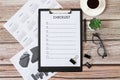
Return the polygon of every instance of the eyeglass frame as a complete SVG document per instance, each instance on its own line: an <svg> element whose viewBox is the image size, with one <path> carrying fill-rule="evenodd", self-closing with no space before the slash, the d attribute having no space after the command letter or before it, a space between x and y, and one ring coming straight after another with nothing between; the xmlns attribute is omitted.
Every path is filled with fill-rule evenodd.
<svg viewBox="0 0 120 80"><path fill-rule="evenodd" d="M98 33L93 33L92 36L92 42L97 45L99 44L101 46L99 47L98 47L97 51L98 55L102 57L102 58L107 57L107 53L104 45ZM99 50L100 48L103 48L104 52L102 56L99 52ZM94 37L97 37L99 39L99 43L96 43L95 42Z"/></svg>

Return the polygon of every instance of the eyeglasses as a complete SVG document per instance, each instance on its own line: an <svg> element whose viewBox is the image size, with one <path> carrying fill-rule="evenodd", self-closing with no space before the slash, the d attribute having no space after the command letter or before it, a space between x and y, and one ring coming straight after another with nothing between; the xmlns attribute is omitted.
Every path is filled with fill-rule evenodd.
<svg viewBox="0 0 120 80"><path fill-rule="evenodd" d="M107 57L107 53L103 43L101 39L102 38L100 38L98 33L93 33L92 40L93 43L99 46L97 50L98 55L102 57L102 58Z"/></svg>

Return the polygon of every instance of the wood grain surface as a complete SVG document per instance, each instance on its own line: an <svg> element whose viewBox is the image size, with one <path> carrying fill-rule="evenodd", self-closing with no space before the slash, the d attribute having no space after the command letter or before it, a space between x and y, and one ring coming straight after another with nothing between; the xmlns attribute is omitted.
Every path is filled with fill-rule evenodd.
<svg viewBox="0 0 120 80"><path fill-rule="evenodd" d="M74 73L66 72L67 73L60 72L58 73L49 80L120 80L120 0L106 0L106 8L102 15L97 16L98 19L99 17L102 21L102 27L100 31L98 31L100 34L101 39L102 37L103 42L105 45L108 55L108 57L104 59L103 59L100 57L98 55L96 51L98 46L92 43L91 39L92 37L92 33L94 33L87 28L87 43L84 43L83 41L83 54L88 53L92 56L93 60L92 63L93 67L89 69L85 66L83 66L83 72L72 72ZM23 49L23 48L8 31L3 28L3 24L7 22L10 18L11 17L28 1L26 0L0 0L0 80L23 80L22 78L15 68L11 63L9 59L21 50ZM80 8L80 0L57 0L62 6L64 8ZM89 21L92 17L83 14L83 18L87 18L87 26L89 25ZM83 63L90 60L83 58Z"/></svg>

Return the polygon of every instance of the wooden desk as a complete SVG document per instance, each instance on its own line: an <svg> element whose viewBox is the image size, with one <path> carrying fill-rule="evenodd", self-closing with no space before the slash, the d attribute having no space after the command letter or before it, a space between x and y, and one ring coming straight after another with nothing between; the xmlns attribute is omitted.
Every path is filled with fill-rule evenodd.
<svg viewBox="0 0 120 80"><path fill-rule="evenodd" d="M102 58L98 56L96 52L96 47L91 41L91 35L92 33L88 28L87 33L87 37L88 39L87 43L84 43L84 53L90 52L92 56L94 59L93 63L93 67L90 69L86 68L86 66L83 67L83 72L78 72L70 73L68 72L64 73L60 72L58 73L49 80L94 80L102 80L100 79L109 80L120 80L120 0L106 0L107 2L107 6L105 11L102 15L98 16L96 16L102 20L102 29L99 31L101 35L100 35L102 39L103 40L108 53L108 57L104 59L100 59ZM0 80L23 80L20 75L15 68L11 63L9 59L18 52L23 49L23 48L3 27L3 24L14 14L15 14L18 9L20 9L27 0L0 0ZM79 8L80 4L80 0L56 0L65 8ZM89 17L84 14L84 18L85 16L88 20L87 22L89 23L89 21L92 17ZM84 63L86 62L86 59L83 59Z"/></svg>

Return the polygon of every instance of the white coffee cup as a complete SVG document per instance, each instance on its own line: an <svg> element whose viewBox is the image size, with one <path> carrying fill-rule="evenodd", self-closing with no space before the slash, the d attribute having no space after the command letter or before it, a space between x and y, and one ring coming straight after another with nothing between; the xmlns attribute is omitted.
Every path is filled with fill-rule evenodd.
<svg viewBox="0 0 120 80"><path fill-rule="evenodd" d="M106 6L106 0L96 0L100 2L99 3L97 6L92 6L92 7L88 5L88 0L80 0L80 4L81 8L83 11L83 12L89 16L96 16L101 14L104 10ZM90 1L90 3L91 3L91 2ZM94 4L94 3L93 2L93 4Z"/></svg>

